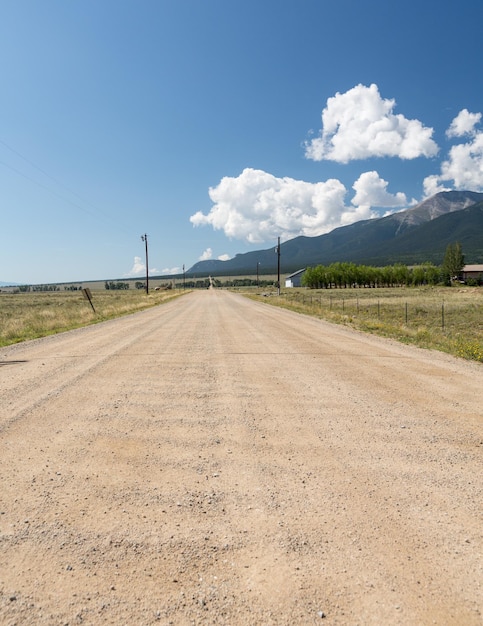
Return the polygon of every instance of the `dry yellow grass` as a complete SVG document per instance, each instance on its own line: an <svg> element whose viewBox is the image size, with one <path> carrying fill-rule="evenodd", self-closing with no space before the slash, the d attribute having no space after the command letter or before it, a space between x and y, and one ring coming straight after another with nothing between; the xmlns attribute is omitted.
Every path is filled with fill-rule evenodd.
<svg viewBox="0 0 483 626"><path fill-rule="evenodd" d="M274 293L271 297L251 296L269 303L345 325L367 332L393 338L405 343L410 343L424 348L435 349L468 359L483 362L483 288L457 287L438 287L371 289L339 289L321 290L285 289L279 298Z"/></svg>
<svg viewBox="0 0 483 626"><path fill-rule="evenodd" d="M148 295L139 290L112 291L101 290L92 292L92 299L95 309L95 313L80 291L73 292L67 291L60 292L0 293L0 346L6 345L53 334L131 313L160 304L169 299L181 295L183 291L172 290L153 292Z"/></svg>

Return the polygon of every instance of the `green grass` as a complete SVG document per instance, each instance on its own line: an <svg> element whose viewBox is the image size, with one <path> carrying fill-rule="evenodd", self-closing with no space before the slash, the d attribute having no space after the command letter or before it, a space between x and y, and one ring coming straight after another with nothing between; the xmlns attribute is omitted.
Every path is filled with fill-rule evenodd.
<svg viewBox="0 0 483 626"><path fill-rule="evenodd" d="M456 287L432 287L389 289L335 289L325 290L283 289L279 298L274 291L268 297L260 292L256 295L247 293L249 297L366 332L394 339L428 349L435 349L463 358L483 362L483 288Z"/></svg>
<svg viewBox="0 0 483 626"><path fill-rule="evenodd" d="M148 295L142 290L110 291L103 290L97 291L92 290L92 297L95 313L88 302L80 292L60 292L0 293L0 347L65 331L136 312L162 303L186 292L175 290L152 292Z"/></svg>

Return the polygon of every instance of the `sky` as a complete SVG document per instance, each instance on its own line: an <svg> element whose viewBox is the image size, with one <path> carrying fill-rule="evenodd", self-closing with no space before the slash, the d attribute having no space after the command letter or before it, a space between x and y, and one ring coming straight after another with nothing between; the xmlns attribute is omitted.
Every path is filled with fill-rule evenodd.
<svg viewBox="0 0 483 626"><path fill-rule="evenodd" d="M145 277L145 243L141 237L147 234L149 274L154 276L180 273L203 259L229 259L239 253L268 248L299 235L316 236L341 226L408 208L441 190L460 189L483 191L483 98L481 34L483 7L481 0L389 2L385 0L47 0L1 0L0 13L0 281L30 284Z"/></svg>

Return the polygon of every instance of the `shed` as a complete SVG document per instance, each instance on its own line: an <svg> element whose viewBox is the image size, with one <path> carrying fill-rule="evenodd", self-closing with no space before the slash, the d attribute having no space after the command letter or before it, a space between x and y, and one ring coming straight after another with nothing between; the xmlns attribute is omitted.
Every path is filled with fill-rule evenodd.
<svg viewBox="0 0 483 626"><path fill-rule="evenodd" d="M306 268L304 268L293 273L285 278L285 288L300 287L301 285L301 281L302 277L306 270Z"/></svg>
<svg viewBox="0 0 483 626"><path fill-rule="evenodd" d="M462 280L466 282L470 278L479 281L479 282L483 280L483 264L475 264L473 265L465 265L461 272L461 276Z"/></svg>

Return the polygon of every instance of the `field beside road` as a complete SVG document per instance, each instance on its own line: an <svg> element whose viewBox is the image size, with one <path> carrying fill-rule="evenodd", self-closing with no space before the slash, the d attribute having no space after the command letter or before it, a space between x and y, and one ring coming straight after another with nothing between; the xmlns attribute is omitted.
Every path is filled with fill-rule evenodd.
<svg viewBox="0 0 483 626"><path fill-rule="evenodd" d="M394 339L421 347L440 350L462 358L483 362L483 288L460 287L431 287L363 289L359 288L311 290L303 289L285 289L279 298L272 292L269 298L265 295L249 293L250 297L278 306L347 326L354 329Z"/></svg>
<svg viewBox="0 0 483 626"><path fill-rule="evenodd" d="M0 491L0 623L12 625L91 624L355 625L474 626L482 624L482 407L483 371L480 364L378 338L219 290L202 290L135 314L41 339L0 348L0 434L2 487Z"/></svg>
<svg viewBox="0 0 483 626"><path fill-rule="evenodd" d="M92 292L92 307L81 291L65 291L14 293L0 293L0 346L7 345L50 335L136 312L164 302L183 292L173 290L153 291L147 295L141 290L101 290Z"/></svg>

